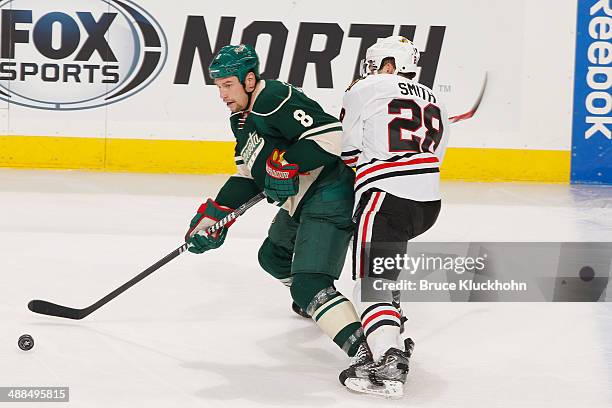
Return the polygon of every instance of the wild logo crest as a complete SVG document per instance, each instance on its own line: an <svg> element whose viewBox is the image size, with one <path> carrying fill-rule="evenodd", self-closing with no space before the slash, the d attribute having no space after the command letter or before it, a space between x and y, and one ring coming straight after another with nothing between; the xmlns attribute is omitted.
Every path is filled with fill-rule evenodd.
<svg viewBox="0 0 612 408"><path fill-rule="evenodd" d="M0 43L0 99L11 103L40 109L59 110L75 110L93 108L117 102L133 95L149 85L161 71L167 59L167 40L162 28L152 16L138 5L128 0L62 0L46 1L24 0L0 1L1 38Z"/></svg>

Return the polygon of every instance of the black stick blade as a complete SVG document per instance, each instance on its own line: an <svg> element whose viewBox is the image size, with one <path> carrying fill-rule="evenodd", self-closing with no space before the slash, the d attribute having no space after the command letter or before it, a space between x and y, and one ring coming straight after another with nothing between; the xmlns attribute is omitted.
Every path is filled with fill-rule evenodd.
<svg viewBox="0 0 612 408"><path fill-rule="evenodd" d="M41 314L59 317L77 320L79 320L86 316L83 310L77 309L72 308L59 305L49 302L41 300L33 300L28 303L28 309L33 312Z"/></svg>

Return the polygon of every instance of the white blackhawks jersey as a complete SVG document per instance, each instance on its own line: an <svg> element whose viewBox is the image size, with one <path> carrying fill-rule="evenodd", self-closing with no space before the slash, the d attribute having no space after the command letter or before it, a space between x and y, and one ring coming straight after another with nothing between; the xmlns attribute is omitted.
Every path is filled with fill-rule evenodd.
<svg viewBox="0 0 612 408"><path fill-rule="evenodd" d="M343 127L343 141L342 158L347 165L356 168L355 194L357 206L362 193L370 189L382 190L398 197L418 201L431 201L440 199L439 184L439 170L448 141L449 131L449 120L445 109L430 88L395 74L376 74L357 81L345 92L341 116Z"/></svg>

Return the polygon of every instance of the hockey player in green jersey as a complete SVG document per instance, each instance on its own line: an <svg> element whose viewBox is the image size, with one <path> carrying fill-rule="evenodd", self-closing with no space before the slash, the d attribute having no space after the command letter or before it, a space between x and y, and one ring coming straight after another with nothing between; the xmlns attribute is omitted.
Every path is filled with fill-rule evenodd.
<svg viewBox="0 0 612 408"><path fill-rule="evenodd" d="M342 131L341 125L336 118L324 112L320 105L293 86L276 80L262 80L259 75L259 61L255 50L249 45L229 45L222 48L212 60L209 72L219 90L220 96L231 112L230 123L236 140L235 153L237 173L226 181L214 200L209 199L201 205L188 230L186 240L194 245L188 250L198 253L219 247L226 237L227 227L213 235L207 235L205 229L263 190L269 201L281 206L258 253L258 260L263 269L290 288L295 310L312 317L323 331L350 356L354 356L364 339L360 321L351 302L335 289L334 282L340 275L353 229L352 215L354 174L340 159Z"/></svg>

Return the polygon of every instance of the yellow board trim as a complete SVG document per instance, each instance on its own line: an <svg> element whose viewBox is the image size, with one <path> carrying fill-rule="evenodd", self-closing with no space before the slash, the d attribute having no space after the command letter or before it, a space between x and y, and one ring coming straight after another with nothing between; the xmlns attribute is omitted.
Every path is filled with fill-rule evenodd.
<svg viewBox="0 0 612 408"><path fill-rule="evenodd" d="M570 183L570 173L571 151L539 150L500 149L488 148L448 148L446 152L441 170L442 178L452 180L483 181L531 181L555 183Z"/></svg>
<svg viewBox="0 0 612 408"><path fill-rule="evenodd" d="M234 162L234 142L163 140L123 139L22 136L0 136L0 167L55 169L74 169L155 173L205 174L222 173L233 173L236 169Z"/></svg>
<svg viewBox="0 0 612 408"><path fill-rule="evenodd" d="M235 173L233 156L234 143L222 141L151 140L139 139L117 139L66 137L22 136L0 136L0 167L52 169L75 169L156 173L203 174ZM570 151L460 148L448 148L442 169L442 178L449 180L482 181L528 181L569 183L571 155Z"/></svg>

